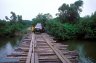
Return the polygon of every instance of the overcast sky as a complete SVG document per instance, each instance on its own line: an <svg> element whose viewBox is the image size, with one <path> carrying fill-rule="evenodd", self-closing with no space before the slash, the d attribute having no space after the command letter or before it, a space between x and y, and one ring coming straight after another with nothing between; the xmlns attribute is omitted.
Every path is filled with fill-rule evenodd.
<svg viewBox="0 0 96 63"><path fill-rule="evenodd" d="M5 16L11 16L10 12L12 11L16 13L18 15L22 15L23 19L32 20L32 18L33 18L39 13L44 13L42 14L46 13L50 13L54 18L55 16L55 14L58 13L58 8L64 3L71 4L69 3L73 3L78 0L0 0L0 19L5 19ZM95 11L96 11L96 0L83 0L84 2L83 9L83 13L82 11L81 16L89 15Z"/></svg>

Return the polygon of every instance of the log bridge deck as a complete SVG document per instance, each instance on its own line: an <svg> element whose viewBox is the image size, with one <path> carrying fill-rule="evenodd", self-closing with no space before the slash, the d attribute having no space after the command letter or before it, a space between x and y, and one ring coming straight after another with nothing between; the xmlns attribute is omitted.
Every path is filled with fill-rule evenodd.
<svg viewBox="0 0 96 63"><path fill-rule="evenodd" d="M24 38L21 40L20 45L16 48L12 54L8 55L7 55L6 59L8 59L4 61L3 57L2 60L1 59L0 63L78 63L77 59L78 55L75 51L70 51L67 49L68 45L61 44L56 42L56 41L53 40L53 37L52 37L45 33L37 34L31 33L27 33L29 34L26 34Z"/></svg>

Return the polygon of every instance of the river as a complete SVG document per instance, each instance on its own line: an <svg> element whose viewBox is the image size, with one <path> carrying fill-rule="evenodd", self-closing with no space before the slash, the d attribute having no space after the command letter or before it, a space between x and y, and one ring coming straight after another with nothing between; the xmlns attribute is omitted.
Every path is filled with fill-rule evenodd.
<svg viewBox="0 0 96 63"><path fill-rule="evenodd" d="M21 38L19 37L12 37L14 38L9 38L3 39L5 38L0 38L0 58L3 57L4 57L9 54L11 54L14 50L14 48L18 46L19 43Z"/></svg>
<svg viewBox="0 0 96 63"><path fill-rule="evenodd" d="M96 42L95 41L91 41L77 40L71 40L67 41L64 41L61 43L69 45L68 48L70 50L76 50L79 54L79 63L96 63Z"/></svg>

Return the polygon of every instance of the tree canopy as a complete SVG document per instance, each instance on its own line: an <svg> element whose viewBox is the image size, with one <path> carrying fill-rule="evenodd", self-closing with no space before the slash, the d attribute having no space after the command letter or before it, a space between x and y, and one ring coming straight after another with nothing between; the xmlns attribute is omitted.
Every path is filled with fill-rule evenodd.
<svg viewBox="0 0 96 63"><path fill-rule="evenodd" d="M52 19L52 15L48 14L50 13L44 14L40 13L36 16L37 17L32 19L32 24L35 25L39 22L40 24L41 22L43 26L45 26L47 21L51 19Z"/></svg>
<svg viewBox="0 0 96 63"><path fill-rule="evenodd" d="M78 0L80 1L76 1L75 3L68 5L70 4L65 4L65 3L61 6L60 6L58 10L59 10L59 11L58 15L62 23L63 21L63 23L66 22L72 23L77 21L77 19L78 21L80 17L79 13L83 10L81 8L83 4L83 1L82 0Z"/></svg>
<svg viewBox="0 0 96 63"><path fill-rule="evenodd" d="M5 18L5 19L10 21L13 22L17 22L17 21L21 22L22 20L22 15L16 15L14 11L13 13L12 10L10 13L11 15L9 19L6 15Z"/></svg>

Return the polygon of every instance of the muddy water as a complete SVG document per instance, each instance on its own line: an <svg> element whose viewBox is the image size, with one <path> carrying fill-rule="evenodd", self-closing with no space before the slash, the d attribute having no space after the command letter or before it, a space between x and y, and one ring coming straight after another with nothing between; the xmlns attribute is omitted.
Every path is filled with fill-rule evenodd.
<svg viewBox="0 0 96 63"><path fill-rule="evenodd" d="M17 47L20 41L21 37L16 37L12 38L5 38L7 39L3 38L0 38L0 57L3 57L7 55L12 53L13 52L15 47Z"/></svg>
<svg viewBox="0 0 96 63"><path fill-rule="evenodd" d="M61 42L64 44L68 44L69 45L68 49L71 50L77 50L79 54L79 63L96 63L96 42L94 41L95 42L91 41L83 41L75 40L71 40L69 41L65 41Z"/></svg>

